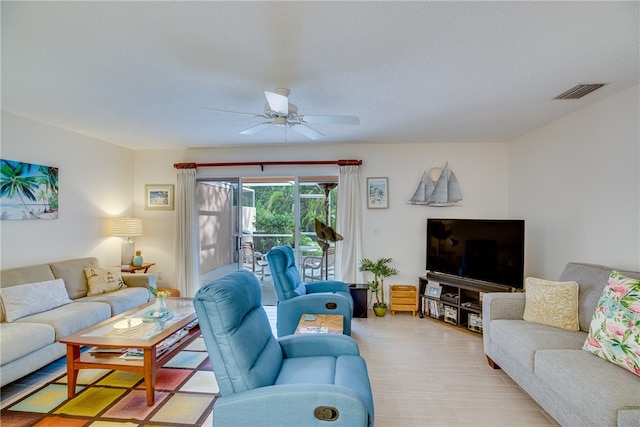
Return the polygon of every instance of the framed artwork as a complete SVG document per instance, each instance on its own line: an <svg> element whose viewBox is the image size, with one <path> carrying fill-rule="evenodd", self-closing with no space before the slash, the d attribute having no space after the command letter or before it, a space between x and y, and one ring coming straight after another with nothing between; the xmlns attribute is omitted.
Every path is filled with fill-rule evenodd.
<svg viewBox="0 0 640 427"><path fill-rule="evenodd" d="M439 298L441 294L442 289L440 285L428 285L425 293L428 297Z"/></svg>
<svg viewBox="0 0 640 427"><path fill-rule="evenodd" d="M367 179L367 207L370 209L379 209L388 208L388 177L372 177Z"/></svg>
<svg viewBox="0 0 640 427"><path fill-rule="evenodd" d="M58 168L50 166L0 159L0 220L37 220L58 219Z"/></svg>
<svg viewBox="0 0 640 427"><path fill-rule="evenodd" d="M169 184L165 185L145 185L145 209L150 210L174 210L174 185Z"/></svg>

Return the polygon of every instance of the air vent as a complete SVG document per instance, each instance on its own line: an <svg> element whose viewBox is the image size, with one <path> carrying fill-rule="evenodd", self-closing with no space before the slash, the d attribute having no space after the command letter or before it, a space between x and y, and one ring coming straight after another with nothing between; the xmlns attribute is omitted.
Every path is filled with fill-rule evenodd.
<svg viewBox="0 0 640 427"><path fill-rule="evenodd" d="M554 99L579 99L596 90L604 86L604 84L580 84L555 97Z"/></svg>

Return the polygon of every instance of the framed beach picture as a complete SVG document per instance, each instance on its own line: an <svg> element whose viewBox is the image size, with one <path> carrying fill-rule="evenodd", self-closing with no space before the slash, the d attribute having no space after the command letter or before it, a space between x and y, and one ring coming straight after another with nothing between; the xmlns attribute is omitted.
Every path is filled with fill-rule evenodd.
<svg viewBox="0 0 640 427"><path fill-rule="evenodd" d="M145 209L150 210L174 210L174 185L168 184L164 185L145 185Z"/></svg>
<svg viewBox="0 0 640 427"><path fill-rule="evenodd" d="M25 220L58 219L58 168L50 166L0 159L0 220Z"/></svg>
<svg viewBox="0 0 640 427"><path fill-rule="evenodd" d="M367 207L370 209L375 209L388 208L388 177L371 177L367 179Z"/></svg>

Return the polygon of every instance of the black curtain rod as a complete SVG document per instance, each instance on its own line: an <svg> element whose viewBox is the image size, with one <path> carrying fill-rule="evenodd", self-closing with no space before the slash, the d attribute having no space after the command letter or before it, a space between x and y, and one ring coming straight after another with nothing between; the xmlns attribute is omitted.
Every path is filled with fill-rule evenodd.
<svg viewBox="0 0 640 427"><path fill-rule="evenodd" d="M261 170L264 171L264 166L277 165L329 165L333 164L341 166L352 165L361 165L363 160L331 160L329 161L277 161L255 162L231 162L209 163L197 163L193 162L187 163L175 163L173 168L180 169L191 169L201 167L218 167L241 166L260 166Z"/></svg>

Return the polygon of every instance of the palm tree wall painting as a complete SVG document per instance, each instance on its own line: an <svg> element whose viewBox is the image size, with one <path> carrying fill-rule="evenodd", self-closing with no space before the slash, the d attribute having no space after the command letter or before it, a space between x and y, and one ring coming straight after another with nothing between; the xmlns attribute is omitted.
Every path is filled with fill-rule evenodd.
<svg viewBox="0 0 640 427"><path fill-rule="evenodd" d="M0 220L11 220L58 219L58 168L9 160L0 159Z"/></svg>

